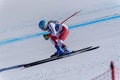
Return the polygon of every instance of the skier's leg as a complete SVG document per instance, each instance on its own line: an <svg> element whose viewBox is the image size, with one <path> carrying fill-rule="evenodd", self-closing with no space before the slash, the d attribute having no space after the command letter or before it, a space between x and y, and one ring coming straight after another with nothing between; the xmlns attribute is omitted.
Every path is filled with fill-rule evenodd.
<svg viewBox="0 0 120 80"><path fill-rule="evenodd" d="M61 32L59 36L58 45L60 45L62 49L63 49L65 54L69 54L70 52L67 48L67 47L64 42L64 41L67 37L69 33L68 29L67 29L63 27L63 31Z"/></svg>
<svg viewBox="0 0 120 80"><path fill-rule="evenodd" d="M59 56L63 54L63 50L62 50L61 46L58 45L58 41L57 37L53 36L52 36L50 40L55 47L57 51L50 57L57 56Z"/></svg>

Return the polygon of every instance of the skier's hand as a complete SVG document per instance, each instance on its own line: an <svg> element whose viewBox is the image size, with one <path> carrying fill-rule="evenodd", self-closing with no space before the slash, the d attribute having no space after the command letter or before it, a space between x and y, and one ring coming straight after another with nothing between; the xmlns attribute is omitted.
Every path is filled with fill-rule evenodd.
<svg viewBox="0 0 120 80"><path fill-rule="evenodd" d="M44 34L43 36L45 40L48 40L49 38L48 34Z"/></svg>

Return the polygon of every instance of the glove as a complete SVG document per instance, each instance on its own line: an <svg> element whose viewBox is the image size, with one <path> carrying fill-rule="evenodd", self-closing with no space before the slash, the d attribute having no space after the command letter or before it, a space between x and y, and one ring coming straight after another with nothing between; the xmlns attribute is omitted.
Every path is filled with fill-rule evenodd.
<svg viewBox="0 0 120 80"><path fill-rule="evenodd" d="M45 40L48 40L49 38L48 34L44 34L43 36Z"/></svg>

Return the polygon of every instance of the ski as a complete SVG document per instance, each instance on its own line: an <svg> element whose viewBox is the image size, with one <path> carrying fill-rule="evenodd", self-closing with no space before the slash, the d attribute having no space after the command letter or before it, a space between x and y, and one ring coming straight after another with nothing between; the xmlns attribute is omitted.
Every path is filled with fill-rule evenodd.
<svg viewBox="0 0 120 80"><path fill-rule="evenodd" d="M33 62L30 63L17 65L4 68L0 69L0 72L2 72L14 69L23 68L27 68L37 65L45 63L56 60L63 58L64 58L75 55L79 54L93 50L94 50L100 47L101 46L97 46L95 47L92 46L88 47L81 49L73 51L70 51L72 52L68 55L66 55L58 57L52 57L41 60Z"/></svg>
<svg viewBox="0 0 120 80"><path fill-rule="evenodd" d="M33 62L26 64L21 65L25 68L31 67L37 65L41 64L52 61L57 60L63 58L64 58L75 55L79 54L93 50L94 50L100 47L101 46L97 46L95 47L92 46L85 48L73 51L70 52L70 54L62 56L56 57L52 57L41 60Z"/></svg>

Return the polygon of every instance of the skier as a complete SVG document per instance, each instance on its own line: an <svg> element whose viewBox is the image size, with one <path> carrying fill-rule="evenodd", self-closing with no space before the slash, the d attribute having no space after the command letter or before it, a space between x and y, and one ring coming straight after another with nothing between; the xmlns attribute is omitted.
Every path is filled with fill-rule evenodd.
<svg viewBox="0 0 120 80"><path fill-rule="evenodd" d="M39 28L44 31L48 31L48 34L44 34L43 36L45 40L51 39L50 40L54 45L57 51L52 55L50 56L52 57L57 56L61 56L69 54L70 52L67 48L67 47L64 42L64 41L67 37L69 33L68 26L64 25L66 24L61 24L57 21L51 21L41 20L39 23Z"/></svg>

